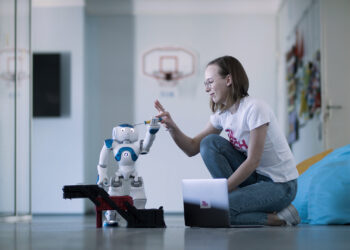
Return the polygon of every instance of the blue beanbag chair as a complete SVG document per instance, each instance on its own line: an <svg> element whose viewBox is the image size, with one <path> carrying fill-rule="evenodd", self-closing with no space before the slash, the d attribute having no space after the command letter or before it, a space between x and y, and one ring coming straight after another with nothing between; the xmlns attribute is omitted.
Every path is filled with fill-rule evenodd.
<svg viewBox="0 0 350 250"><path fill-rule="evenodd" d="M321 160L313 165L298 178L298 189L296 197L293 203L299 213L302 223L313 224L350 224L350 143L349 145L336 149Z"/></svg>

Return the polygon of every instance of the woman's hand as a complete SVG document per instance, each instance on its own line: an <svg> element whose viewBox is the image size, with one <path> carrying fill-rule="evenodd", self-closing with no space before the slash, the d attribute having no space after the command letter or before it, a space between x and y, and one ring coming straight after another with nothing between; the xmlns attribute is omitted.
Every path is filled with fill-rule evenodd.
<svg viewBox="0 0 350 250"><path fill-rule="evenodd" d="M176 128L176 124L175 123L172 119L170 113L166 111L165 110L161 103L157 100L154 103L154 107L158 110L159 114L155 117L161 117L162 119L161 123L165 126L166 129L170 130L170 131L175 129Z"/></svg>
<svg viewBox="0 0 350 250"><path fill-rule="evenodd" d="M213 133L218 134L222 131L213 127L213 125L209 122L203 131L201 131L198 135L193 138L189 137L183 133L180 129L172 119L169 112L165 111L164 107L160 103L157 99L154 103L155 108L160 112L156 117L161 117L162 119L161 123L169 130L171 136L179 148L185 152L189 156L193 156L199 153L200 149L200 143L203 138L208 135Z"/></svg>

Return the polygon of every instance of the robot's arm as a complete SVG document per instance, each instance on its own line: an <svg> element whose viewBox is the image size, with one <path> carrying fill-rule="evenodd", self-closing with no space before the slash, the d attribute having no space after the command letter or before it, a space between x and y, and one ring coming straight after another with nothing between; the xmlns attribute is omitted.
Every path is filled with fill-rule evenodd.
<svg viewBox="0 0 350 250"><path fill-rule="evenodd" d="M105 143L102 148L100 153L99 162L97 167L98 175L98 179L97 184L101 186L107 186L109 182L108 173L107 175L108 158L110 151L111 153L113 140L106 140Z"/></svg>
<svg viewBox="0 0 350 250"><path fill-rule="evenodd" d="M159 118L152 118L151 122L150 123L147 127L147 130L146 135L144 140L140 142L140 150L141 154L146 154L149 152L150 148L151 147L156 136L155 134L157 133L160 127L159 122Z"/></svg>

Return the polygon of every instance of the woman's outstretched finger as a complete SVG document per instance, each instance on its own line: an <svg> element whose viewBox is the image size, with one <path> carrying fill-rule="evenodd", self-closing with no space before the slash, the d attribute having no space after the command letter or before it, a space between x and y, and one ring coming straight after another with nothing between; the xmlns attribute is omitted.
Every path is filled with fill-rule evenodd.
<svg viewBox="0 0 350 250"><path fill-rule="evenodd" d="M155 107L159 112L163 112L166 110L164 108L158 100L156 100L155 103Z"/></svg>

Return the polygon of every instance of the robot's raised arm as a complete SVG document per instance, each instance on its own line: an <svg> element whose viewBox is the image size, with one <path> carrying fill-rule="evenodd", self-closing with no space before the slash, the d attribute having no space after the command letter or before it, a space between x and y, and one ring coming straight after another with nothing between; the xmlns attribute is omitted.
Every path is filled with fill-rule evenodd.
<svg viewBox="0 0 350 250"><path fill-rule="evenodd" d="M147 127L147 130L145 138L142 142L141 140L140 149L141 154L146 154L149 152L150 148L151 147L156 136L155 134L157 133L160 127L158 118L152 118L151 122L150 123Z"/></svg>

